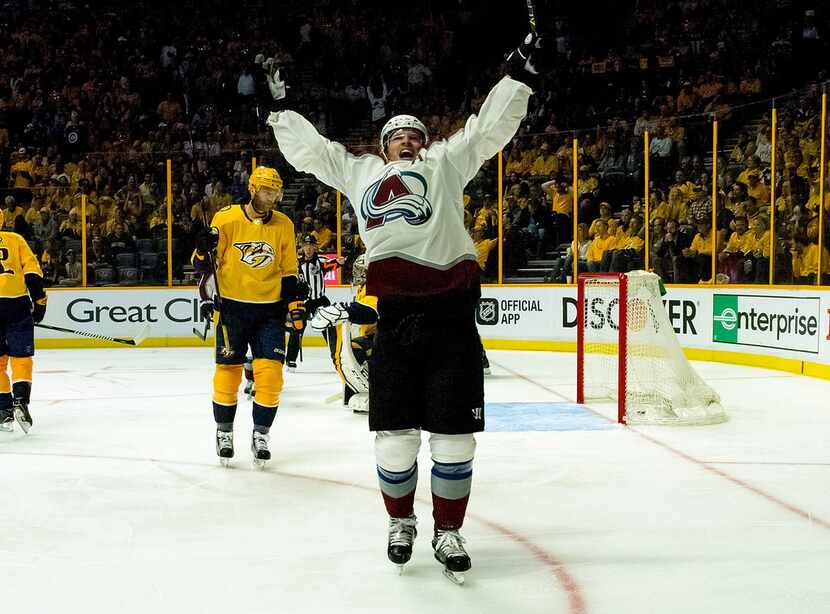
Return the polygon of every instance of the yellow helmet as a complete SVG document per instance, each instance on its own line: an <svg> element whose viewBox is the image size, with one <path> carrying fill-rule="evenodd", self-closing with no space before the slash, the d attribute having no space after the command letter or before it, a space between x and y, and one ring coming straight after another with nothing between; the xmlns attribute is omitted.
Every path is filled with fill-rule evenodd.
<svg viewBox="0 0 830 614"><path fill-rule="evenodd" d="M258 190L264 187L278 191L282 189L283 182L278 172L272 168L264 166L259 166L254 169L250 176L248 184L248 188L252 199Z"/></svg>

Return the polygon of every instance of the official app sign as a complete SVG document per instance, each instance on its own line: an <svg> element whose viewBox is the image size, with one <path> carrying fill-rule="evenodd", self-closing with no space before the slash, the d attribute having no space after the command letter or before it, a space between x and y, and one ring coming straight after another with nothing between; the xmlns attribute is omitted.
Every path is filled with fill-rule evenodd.
<svg viewBox="0 0 830 614"><path fill-rule="evenodd" d="M497 299L489 298L481 298L479 301L478 308L476 314L476 319L478 324L488 326L497 325L499 322L499 302Z"/></svg>
<svg viewBox="0 0 830 614"><path fill-rule="evenodd" d="M820 336L819 331L820 297L810 297L747 295L728 295L714 294L713 299L713 342L718 343L779 349L815 354L819 353Z"/></svg>

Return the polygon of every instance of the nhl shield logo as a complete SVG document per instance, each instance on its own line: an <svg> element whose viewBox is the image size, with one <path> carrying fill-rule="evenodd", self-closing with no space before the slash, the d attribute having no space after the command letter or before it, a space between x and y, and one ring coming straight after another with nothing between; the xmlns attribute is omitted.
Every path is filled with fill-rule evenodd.
<svg viewBox="0 0 830 614"><path fill-rule="evenodd" d="M410 225L417 226L426 222L432 216L432 206L426 197L427 182L421 174L410 171L401 172L392 167L377 181L369 186L363 195L360 212L366 223L366 229L370 230L397 219L402 219Z"/></svg>
<svg viewBox="0 0 830 614"><path fill-rule="evenodd" d="M240 251L240 260L252 268L263 268L275 261L275 253L273 247L266 242L260 241L251 242L233 243L234 247Z"/></svg>

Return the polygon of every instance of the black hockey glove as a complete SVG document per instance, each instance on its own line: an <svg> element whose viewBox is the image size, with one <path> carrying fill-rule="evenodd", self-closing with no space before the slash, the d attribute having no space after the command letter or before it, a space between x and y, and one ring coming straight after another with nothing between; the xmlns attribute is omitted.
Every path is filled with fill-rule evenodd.
<svg viewBox="0 0 830 614"><path fill-rule="evenodd" d="M31 273L24 274L24 281L26 285L33 304L32 311L32 317L35 324L40 323L43 319L45 315L47 303L47 297L45 293L43 279L39 274Z"/></svg>
<svg viewBox="0 0 830 614"><path fill-rule="evenodd" d="M44 318L47 306L47 299L44 295L44 297L38 300L33 303L32 317L34 324L40 323Z"/></svg>
<svg viewBox="0 0 830 614"><path fill-rule="evenodd" d="M543 39L535 33L529 33L518 47L506 56L506 73L514 79L523 82L534 90L538 88L543 61Z"/></svg>
<svg viewBox="0 0 830 614"><path fill-rule="evenodd" d="M211 227L201 229L197 234L195 238L195 246L198 253L204 256L213 253L218 246L219 238L219 234L217 229Z"/></svg>
<svg viewBox="0 0 830 614"><path fill-rule="evenodd" d="M288 317L290 324L293 328L295 330L299 332L303 331L305 327L307 314L304 302L302 301L293 301L288 304Z"/></svg>
<svg viewBox="0 0 830 614"><path fill-rule="evenodd" d="M200 314L203 321L212 321L215 308L216 307L213 301L202 301L199 307Z"/></svg>

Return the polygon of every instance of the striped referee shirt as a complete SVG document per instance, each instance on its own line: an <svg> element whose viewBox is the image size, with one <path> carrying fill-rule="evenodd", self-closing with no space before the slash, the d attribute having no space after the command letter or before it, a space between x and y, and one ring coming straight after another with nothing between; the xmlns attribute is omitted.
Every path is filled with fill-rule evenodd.
<svg viewBox="0 0 830 614"><path fill-rule="evenodd" d="M325 286L324 277L327 272L338 267L337 261L322 258L316 253L310 260L306 260L303 255L299 257L298 264L298 269L301 279L307 283L309 287L309 300L313 300L321 298L325 293Z"/></svg>

